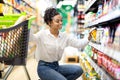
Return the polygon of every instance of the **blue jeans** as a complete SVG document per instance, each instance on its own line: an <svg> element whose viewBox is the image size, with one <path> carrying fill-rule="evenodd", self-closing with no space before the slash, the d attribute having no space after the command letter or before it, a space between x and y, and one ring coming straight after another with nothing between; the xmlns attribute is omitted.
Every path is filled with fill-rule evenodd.
<svg viewBox="0 0 120 80"><path fill-rule="evenodd" d="M82 75L83 71L81 67L76 65L59 65L58 62L53 62L51 63L43 61L40 60L38 64L37 70L38 74L38 76L39 76L41 80L75 80L80 76Z"/></svg>

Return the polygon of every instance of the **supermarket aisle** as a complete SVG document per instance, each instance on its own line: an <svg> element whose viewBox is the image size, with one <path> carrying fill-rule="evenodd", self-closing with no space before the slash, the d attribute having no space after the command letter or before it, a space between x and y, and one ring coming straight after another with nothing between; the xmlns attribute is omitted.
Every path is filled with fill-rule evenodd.
<svg viewBox="0 0 120 80"><path fill-rule="evenodd" d="M76 34L73 34L71 35L75 37L77 34L77 38L85 37L84 36L84 34L88 33L84 30L91 28L96 27L96 29L95 33L90 41L89 45L85 48L85 52L82 56L82 60L81 60L83 68L85 68L85 73L86 71L85 78L89 79L93 79L96 78L102 80L120 80L120 36L120 0L72 0L74 1L78 1L76 2L81 3L76 6L80 9L77 10L79 11L77 14L77 23L80 25L74 24L72 25L76 27L72 27L71 29L69 24L66 30L69 32L75 33L76 31ZM4 1L10 6L7 6L7 5L3 7L3 4L0 5L0 16L3 16L3 13L6 14L11 13L14 15L16 15L16 13L20 13L21 16L21 14L20 12L26 13L32 15L37 15L38 13L36 14L36 9L34 8L36 4L33 2L32 1L37 1L35 0L29 1L31 0L0 0L0 3ZM9 76L7 80L27 80L27 78L24 71L24 69L21 65L21 67L15 67L11 74ZM37 64L36 60L32 57L28 59L27 66L28 71L29 69L29 75L30 73L31 80L38 80L38 76L36 71L37 65ZM37 32L38 28L37 26L41 26L42 25L42 21L41 16L37 16L37 22L33 21L32 24L34 27L34 32ZM1 19L0 18L2 24L0 27L0 29L8 28L9 27L5 24L6 25L2 25L7 22L10 22L14 20L9 21L10 19L5 21L5 22ZM69 14L68 22L70 22L75 19L72 18L71 19ZM63 19L65 23L66 25L66 19ZM20 4L19 6L15 4ZM4 8L3 12L2 10L2 8ZM48 0L51 1L55 1L53 0ZM81 78L77 79L80 80L81 80ZM66 1L68 0L64 0L62 1ZM41 7L43 10L43 6ZM1 37L0 35L0 39L1 41ZM45 1L47 0L42 0ZM32 3L34 4L29 4ZM26 7L27 4L27 9ZM40 10L40 7L38 7L39 8ZM86 32L81 32L84 31ZM57 0L59 1L61 0Z"/></svg>

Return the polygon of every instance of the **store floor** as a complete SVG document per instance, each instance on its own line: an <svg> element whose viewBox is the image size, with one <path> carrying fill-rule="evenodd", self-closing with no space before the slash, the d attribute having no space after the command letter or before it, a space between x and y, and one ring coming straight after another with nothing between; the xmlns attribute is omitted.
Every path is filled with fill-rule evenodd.
<svg viewBox="0 0 120 80"><path fill-rule="evenodd" d="M7 80L28 80L27 77L27 75L26 74L23 66L15 66L9 76ZM31 79L32 80L38 80L39 78L36 71L37 69L37 64L36 60L32 57L27 60L27 65L26 66Z"/></svg>
<svg viewBox="0 0 120 80"><path fill-rule="evenodd" d="M15 66L14 68L7 79L8 80L28 80L24 70L23 66ZM26 66L28 70L31 80L38 80L39 78L36 71L37 67L37 63L36 60L32 57L28 59L27 62L27 66ZM78 79L76 80L82 80L81 77Z"/></svg>

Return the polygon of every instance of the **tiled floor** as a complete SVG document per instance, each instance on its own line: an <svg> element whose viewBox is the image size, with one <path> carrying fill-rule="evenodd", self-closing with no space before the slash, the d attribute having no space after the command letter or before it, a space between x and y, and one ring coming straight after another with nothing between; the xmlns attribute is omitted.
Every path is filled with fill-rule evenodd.
<svg viewBox="0 0 120 80"><path fill-rule="evenodd" d="M26 75L25 72L24 67L22 66L15 66L13 70L9 76L7 80L28 80ZM39 78L36 71L37 69L37 63L35 59L33 58L31 58L27 60L27 65L26 66L30 76L31 80L38 80Z"/></svg>
<svg viewBox="0 0 120 80"><path fill-rule="evenodd" d="M24 70L23 66L15 66L14 68L7 79L8 80L28 80ZM37 67L37 61L32 57L28 59L27 62L27 66L26 66L28 70L31 80L38 80L39 78L36 71ZM78 79L76 80L82 80L81 77Z"/></svg>

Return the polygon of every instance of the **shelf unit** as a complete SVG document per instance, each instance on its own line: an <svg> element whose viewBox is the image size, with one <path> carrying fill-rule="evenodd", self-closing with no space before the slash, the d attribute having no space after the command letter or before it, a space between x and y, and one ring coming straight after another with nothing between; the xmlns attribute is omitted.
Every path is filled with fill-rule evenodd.
<svg viewBox="0 0 120 80"><path fill-rule="evenodd" d="M95 18L95 19L88 22L87 25L86 25L83 27L90 28L95 27L99 28L103 28L109 25L109 28L110 26L111 28L110 24L111 25L115 24L120 23L120 0L117 0L118 2L116 6L114 5L115 6L114 10L111 6L112 9L108 12L105 14L101 13L104 15ZM120 62L120 50L117 50L113 47L108 46L104 45L104 43L99 44L94 42L90 42L89 44L92 48L93 47L99 51L103 53L105 53L103 54L118 62L119 64ZM88 62L92 65L98 74L101 75L101 79L103 77L105 78L101 80L113 80L117 78L115 77L113 75L113 74L110 73L112 72L108 73L107 71L103 66L101 67L96 63L94 61L91 57L87 56L87 58ZM98 7L99 4L103 4L103 1L105 2L105 0L93 0L88 0L86 9L85 9L84 13L86 14L90 12L92 12L97 13ZM115 1L113 0L106 0L107 1ZM114 77L111 77L111 76L113 76ZM110 76L108 75L110 75L112 75ZM112 2L111 3L112 5ZM102 7L103 9L103 6Z"/></svg>

